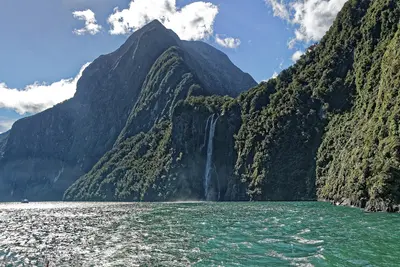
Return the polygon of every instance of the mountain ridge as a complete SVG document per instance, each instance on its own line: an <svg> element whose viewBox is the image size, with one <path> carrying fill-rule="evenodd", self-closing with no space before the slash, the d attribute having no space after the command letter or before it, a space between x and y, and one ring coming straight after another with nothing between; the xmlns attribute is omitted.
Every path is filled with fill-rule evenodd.
<svg viewBox="0 0 400 267"><path fill-rule="evenodd" d="M318 45L301 57L295 65L283 71L277 78L264 82L235 98L215 96L192 96L178 103L171 117L164 121L165 139L159 141L164 131L158 127L143 136L154 145L149 151L158 155L155 161L150 157L141 163L140 149L136 140L126 140L124 148L114 151L89 173L81 178L66 192L65 200L129 200L134 195L134 200L161 201L183 199L221 200L327 200L340 204L357 206L372 211L396 211L400 202L400 168L398 152L397 122L395 114L387 109L398 104L397 98L388 106L389 97L381 97L398 90L398 57L393 47L397 43L400 14L399 2L394 0L350 0L345 5L330 29ZM211 137L214 141L211 157L211 170L206 169L210 158L205 148ZM215 134L210 137L210 120L213 124L216 117ZM205 190L207 173L211 173L209 188ZM386 138L390 128L394 137ZM387 118L391 118L391 125L386 125ZM148 170L144 170L141 164L147 164ZM73 194L75 189L81 190L78 195ZM369 119L376 117L374 123L370 124ZM388 52L394 60L389 60ZM139 175L130 175L138 171Z"/></svg>
<svg viewBox="0 0 400 267"><path fill-rule="evenodd" d="M141 93L142 87L152 66L161 55L171 47L179 47L183 45L175 33L165 28L159 21L153 21L131 35L125 43L114 52L101 56L92 62L84 71L77 85L77 90L74 97L38 114L20 120L15 123L10 131L2 151L3 156L0 162L0 179L3 184L0 195L2 200L17 200L25 197L34 200L60 200L67 187L76 179L85 173L112 147L125 126L130 113ZM231 77L232 83L224 82L230 77L222 77L222 83L231 84L231 87L217 87L211 83L201 92L209 94L228 93L235 95L239 92L257 83L250 76L237 69ZM220 65L228 65L233 64L227 57L214 58L215 61L221 60ZM237 78L241 76L245 77L241 81ZM193 73L193 68L188 71ZM210 46L210 50L216 50Z"/></svg>
<svg viewBox="0 0 400 267"><path fill-rule="evenodd" d="M398 93L400 82L399 72L400 56L397 48L400 43L400 2L395 0L348 0L338 15L332 26L316 47L306 52L294 65L283 71L275 78L256 85L246 74L236 75L238 70L224 55L205 44L180 41L167 29L162 32L169 41L168 48L160 47L158 56L144 72L140 85L125 77L132 77L131 69L120 67L127 65L137 69L141 65L136 62L144 53L137 53L133 36L109 59L100 56L98 66L85 71L80 85L96 85L96 68L117 69L116 76L107 77L108 84L125 88L136 84L133 99L115 118L119 126L110 136L110 125L99 125L101 140L114 140L87 167L74 177L79 178L65 190L63 200L104 201L162 201L185 200L240 201L284 201L327 200L336 204L357 206L372 211L399 211L400 197L400 141L398 113L400 99ZM104 117L116 113L114 109L107 111L107 106L96 107L97 103L114 101L95 98L93 104ZM244 83L252 84L249 90L238 94ZM161 25L156 22L151 25L157 28ZM97 125L89 125L87 129L94 129ZM126 57L116 57L123 52ZM96 149L97 139L91 149ZM53 174L59 177L59 169Z"/></svg>

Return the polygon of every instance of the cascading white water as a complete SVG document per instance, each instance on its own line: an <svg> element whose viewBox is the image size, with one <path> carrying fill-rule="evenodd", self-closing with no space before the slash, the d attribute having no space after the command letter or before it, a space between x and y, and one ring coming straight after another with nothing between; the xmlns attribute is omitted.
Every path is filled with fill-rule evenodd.
<svg viewBox="0 0 400 267"><path fill-rule="evenodd" d="M214 162L214 169L217 180L216 178L217 182L218 194L218 196L217 200L220 201L220 192L221 194L220 188L220 184L218 172L216 171L216 167Z"/></svg>
<svg viewBox="0 0 400 267"><path fill-rule="evenodd" d="M204 181L205 195L205 199L208 200L209 198L208 194L211 177L212 160L213 150L213 141L215 130L216 124L219 118L219 115L214 121L215 115L214 113L211 118L211 120L209 130L209 135L207 151L207 159L205 169Z"/></svg>
<svg viewBox="0 0 400 267"><path fill-rule="evenodd" d="M207 138L207 132L209 124L209 122L213 115L210 115L207 120L205 128L204 137L203 145L201 146L200 150L202 151L206 144Z"/></svg>

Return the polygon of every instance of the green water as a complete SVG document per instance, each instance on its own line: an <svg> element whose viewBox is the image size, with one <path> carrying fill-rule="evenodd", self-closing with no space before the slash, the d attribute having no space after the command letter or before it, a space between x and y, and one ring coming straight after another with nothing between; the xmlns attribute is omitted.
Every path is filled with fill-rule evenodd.
<svg viewBox="0 0 400 267"><path fill-rule="evenodd" d="M327 203L305 202L290 203L274 202L258 203L139 203L133 204L111 203L37 203L25 205L19 204L0 204L0 229L6 229L0 233L0 261L16 266L40 266L44 259L50 260L52 266L400 266L400 214L374 213L365 213L358 209L332 206Z"/></svg>

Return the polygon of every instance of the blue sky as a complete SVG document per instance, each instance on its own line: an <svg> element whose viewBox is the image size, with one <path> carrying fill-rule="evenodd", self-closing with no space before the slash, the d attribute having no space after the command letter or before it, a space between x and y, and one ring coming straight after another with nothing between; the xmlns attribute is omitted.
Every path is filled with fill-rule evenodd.
<svg viewBox="0 0 400 267"><path fill-rule="evenodd" d="M293 63L311 42L318 41L328 29L336 15L346 0L212 0L208 1L166 0L39 0L32 1L20 0L1 0L0 5L0 32L1 36L0 49L0 132L6 131L16 119L38 112L68 98L73 96L79 72L85 64L92 61L100 55L111 52L120 46L132 32L143 25L143 18L159 18L168 27L176 31L181 38L202 40L224 51L236 65L253 76L257 82L268 79ZM200 24L189 29L181 30L186 21L190 21L199 17L203 19ZM165 12L166 2L172 10Z"/></svg>

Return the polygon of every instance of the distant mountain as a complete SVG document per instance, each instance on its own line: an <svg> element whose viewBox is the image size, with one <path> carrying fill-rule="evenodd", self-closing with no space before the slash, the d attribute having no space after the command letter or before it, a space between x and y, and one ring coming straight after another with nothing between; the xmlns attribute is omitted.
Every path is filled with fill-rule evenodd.
<svg viewBox="0 0 400 267"><path fill-rule="evenodd" d="M326 35L317 46L311 48L295 65L284 71L276 78L257 86L235 98L218 96L200 96L208 94L194 94L180 101L167 112L158 113L158 105L144 106L130 121L134 123L145 114L164 114L155 121L150 119L146 129L127 126L131 130L120 138L118 143L85 175L66 191L65 200L179 200L188 199L223 200L328 200L338 204L358 206L373 211L398 211L400 200L400 127L399 121L400 59L400 2L396 0L349 0ZM163 103L167 90L157 86L150 86L148 93L156 103ZM199 73L194 81L198 93L205 85ZM199 48L188 51L203 51ZM172 90L174 95L180 91Z"/></svg>
<svg viewBox="0 0 400 267"><path fill-rule="evenodd" d="M86 69L78 82L76 94L73 98L33 116L16 121L7 136L0 138L0 200L19 200L24 197L33 200L61 200L64 192L76 179L83 175L109 150L118 144L117 140L123 140L142 131L149 131L154 124L170 114L178 101L186 98L190 95L211 95L215 94L235 96L256 84L249 74L244 73L233 64L226 55L206 43L181 41L176 34L165 28L159 21L153 21L136 32L117 50L110 54L100 56Z"/></svg>

